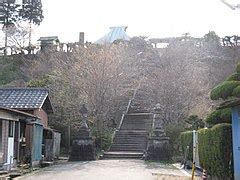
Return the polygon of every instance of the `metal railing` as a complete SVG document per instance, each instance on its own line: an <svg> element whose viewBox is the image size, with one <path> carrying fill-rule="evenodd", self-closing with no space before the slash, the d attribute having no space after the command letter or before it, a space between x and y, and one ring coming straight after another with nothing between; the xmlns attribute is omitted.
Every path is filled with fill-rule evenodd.
<svg viewBox="0 0 240 180"><path fill-rule="evenodd" d="M118 130L120 130L123 122L123 120L125 116L128 112L132 101L132 99L130 99L128 103L126 111L124 112L123 112L118 128Z"/></svg>

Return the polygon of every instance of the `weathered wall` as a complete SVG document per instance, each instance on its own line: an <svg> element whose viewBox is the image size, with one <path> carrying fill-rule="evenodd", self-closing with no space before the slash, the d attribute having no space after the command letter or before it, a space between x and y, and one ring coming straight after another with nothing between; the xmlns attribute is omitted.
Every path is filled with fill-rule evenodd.
<svg viewBox="0 0 240 180"><path fill-rule="evenodd" d="M8 144L8 130L9 122L5 120L2 120L2 148L3 158L3 162L6 163L7 161Z"/></svg>
<svg viewBox="0 0 240 180"><path fill-rule="evenodd" d="M33 115L34 115L41 119L41 121L44 127L47 127L48 125L48 116L46 112L42 109L36 109L35 111L34 109Z"/></svg>
<svg viewBox="0 0 240 180"><path fill-rule="evenodd" d="M0 119L9 120L13 120L18 121L18 117L15 117L17 116L10 113L6 112L8 111L2 110L0 108Z"/></svg>
<svg viewBox="0 0 240 180"><path fill-rule="evenodd" d="M55 158L59 157L60 153L60 149L61 137L61 133L57 132L54 132L53 136L54 142L53 149L54 153L53 151Z"/></svg>

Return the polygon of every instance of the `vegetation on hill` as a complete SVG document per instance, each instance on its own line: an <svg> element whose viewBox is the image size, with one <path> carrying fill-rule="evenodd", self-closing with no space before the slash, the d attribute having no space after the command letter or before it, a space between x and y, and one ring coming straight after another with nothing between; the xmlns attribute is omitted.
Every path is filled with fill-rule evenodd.
<svg viewBox="0 0 240 180"><path fill-rule="evenodd" d="M19 70L20 61L19 63L14 57L10 57L0 56L0 86L2 86L7 84L15 80L20 78L21 76L21 72Z"/></svg>
<svg viewBox="0 0 240 180"><path fill-rule="evenodd" d="M50 93L56 112L49 122L56 128L62 129L64 133L69 125L73 130L81 121L79 111L81 104L85 103L89 110L89 125L96 129L96 136L101 137L105 130L109 130L112 119L118 122L134 89L140 84L143 91L145 91L143 99L151 107L155 106L157 103L161 103L162 119L166 125L170 123L176 124L183 123L186 118L191 114L191 110L201 104L201 108L196 108L203 114L211 109L211 102L207 95L213 87L220 82L233 71L236 61L233 57L240 57L234 50L228 47L220 47L213 43L207 46L198 46L190 39L184 42L180 41L173 42L165 49L154 49L150 43L143 38L136 37L127 42L120 42L105 46L91 44L84 48L82 46L70 53L60 52L43 52L36 55L26 56L20 56L0 57L1 81L1 86L16 86L45 87L49 89ZM235 75L231 77L231 81L239 77ZM212 42L208 39L205 43ZM195 127L194 121L191 125ZM203 119L200 115L199 119ZM222 67L225 67L224 72Z"/></svg>

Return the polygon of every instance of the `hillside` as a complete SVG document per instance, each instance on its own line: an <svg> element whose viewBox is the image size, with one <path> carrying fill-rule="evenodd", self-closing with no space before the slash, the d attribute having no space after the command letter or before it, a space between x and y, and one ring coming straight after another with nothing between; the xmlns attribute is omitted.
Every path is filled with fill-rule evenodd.
<svg viewBox="0 0 240 180"><path fill-rule="evenodd" d="M127 50L119 52L122 57L130 62L135 61L139 63L136 67L141 70L134 70L147 74L146 81L146 88L151 93L149 98L153 103L160 102L165 105L163 111L174 111L179 110L180 115L182 113L184 108L189 110L183 113L192 114L196 114L201 117L211 110L214 106L214 103L210 100L209 95L212 88L222 81L233 72L240 56L239 47L223 47L209 51L208 49L192 48L181 46L172 47L165 50L160 56L156 55L156 50L151 48L142 42L140 42L141 46L137 45L134 50L128 48ZM5 87L10 87L27 86L30 80L33 86L40 85L47 82L51 84L49 77L57 77L51 72L55 73L60 70L55 68L61 66L62 62L55 60L63 59L65 63L72 64L70 57L60 53L51 57L45 54L41 55L19 55L3 57L5 56L0 56L0 86ZM58 97L52 97L56 107L59 106L59 96L56 89L60 86L43 84L48 86L52 92L53 96L57 94ZM146 59L149 61L132 59L132 55L125 52L134 54L134 51L138 52L139 50L143 50L144 54L139 58ZM163 91L167 88L174 88L177 87L176 96ZM171 109L166 105L171 102L175 104L181 102L182 106L176 105L175 109ZM130 76L129 72L132 71L134 66L130 65L127 66L126 76ZM75 96L70 97L72 102L75 101ZM67 67L62 67L61 72L65 71ZM61 98L67 93L61 92ZM76 76L72 72L68 76ZM57 74L57 76L66 76L63 74ZM177 116L171 116L171 118L180 118ZM134 74L134 77L138 77L139 75ZM191 104L186 107L186 103ZM149 75L149 72L155 76ZM70 93L74 95L75 91ZM157 94L152 94L153 92L157 92ZM172 96L173 100L168 98ZM181 76L183 72L185 76ZM50 74L52 76L44 76ZM116 97L117 100L121 97ZM118 106L118 103L113 106ZM66 97L63 97L68 101Z"/></svg>

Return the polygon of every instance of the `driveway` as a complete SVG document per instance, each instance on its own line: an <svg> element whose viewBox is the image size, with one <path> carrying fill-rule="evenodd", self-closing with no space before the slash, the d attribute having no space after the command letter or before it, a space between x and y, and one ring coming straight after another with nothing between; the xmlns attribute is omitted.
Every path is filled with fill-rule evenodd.
<svg viewBox="0 0 240 180"><path fill-rule="evenodd" d="M165 179L167 180L172 178L168 177L175 177L173 179L181 179L176 177L181 176L187 176L185 174L173 166L154 162L145 162L141 160L98 160L100 161L80 162L69 162L65 164L61 164L41 169L38 171L22 177L16 179L23 180L68 180L154 180Z"/></svg>

